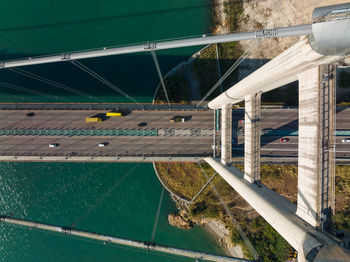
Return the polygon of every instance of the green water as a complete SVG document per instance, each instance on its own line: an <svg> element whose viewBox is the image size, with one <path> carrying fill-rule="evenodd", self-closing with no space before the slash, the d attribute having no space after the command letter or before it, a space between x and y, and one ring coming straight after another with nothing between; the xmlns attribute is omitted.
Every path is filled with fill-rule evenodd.
<svg viewBox="0 0 350 262"><path fill-rule="evenodd" d="M17 1L1 0L0 49L1 60L19 57L35 56L62 52L122 45L162 39L177 38L208 33L208 29L210 13L210 0L143 0L125 1L105 0L102 5L99 1L88 0L62 1L57 0ZM150 102L156 86L159 81L151 55L147 53L134 54L83 60L83 63L141 102ZM68 62L52 64L31 66L24 69L90 94L105 102L131 102L89 76ZM0 70L0 77L1 81L45 92L59 97L50 99L15 91L1 87L0 92L2 102L41 102L45 101L56 102L96 102L96 100L88 100L83 97L41 83L18 75L8 70ZM175 65L193 53L197 48L184 48L186 49L166 50L159 52L158 57L161 68L164 74Z"/></svg>
<svg viewBox="0 0 350 262"><path fill-rule="evenodd" d="M76 228L144 241L150 240L161 191L161 186L155 175L151 164L117 163L0 163L0 213L42 222L70 226L74 224ZM153 40L198 35L209 32L210 1L200 0L97 1L87 0L38 0L34 1L14 0L2 0L0 12L1 17L0 32L1 60L29 56L134 43ZM104 245L97 242L67 237L41 231L29 230L14 226L0 224L0 261L194 261L188 259L146 252L125 247ZM96 59L82 60L88 66L116 85L142 102L150 102L156 86L159 82L150 54L135 54ZM69 63L61 63L26 67L24 69L85 92L105 102L127 102L129 101L88 76ZM163 200L155 241L161 244L202 251L223 254L204 230L198 227L188 231L173 228L167 224L167 215L176 209L167 193ZM0 70L0 81L21 86L46 93L54 97L42 97L0 87L0 102L96 102L91 98L85 98L20 76L8 70ZM199 48L188 48L160 52L158 56L163 74Z"/></svg>

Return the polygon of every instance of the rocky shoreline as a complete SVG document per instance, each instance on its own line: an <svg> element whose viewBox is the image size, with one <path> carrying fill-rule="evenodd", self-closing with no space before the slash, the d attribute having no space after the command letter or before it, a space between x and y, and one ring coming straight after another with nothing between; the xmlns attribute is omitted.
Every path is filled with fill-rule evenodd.
<svg viewBox="0 0 350 262"><path fill-rule="evenodd" d="M193 229L194 225L198 225L204 228L211 236L215 238L218 245L224 250L226 255L238 258L245 258L241 246L234 244L231 240L231 235L230 231L225 224L221 221L216 219L212 219L203 217L197 219L191 218L188 214L188 209L180 203L180 202L173 198L177 205L180 211L168 215L168 220L169 224L173 226L181 229L188 230Z"/></svg>

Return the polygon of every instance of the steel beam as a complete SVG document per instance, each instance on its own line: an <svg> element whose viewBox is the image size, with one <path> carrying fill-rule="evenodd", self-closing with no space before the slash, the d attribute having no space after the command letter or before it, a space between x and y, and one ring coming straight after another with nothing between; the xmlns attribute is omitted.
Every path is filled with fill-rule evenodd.
<svg viewBox="0 0 350 262"><path fill-rule="evenodd" d="M100 49L76 52L68 52L60 54L37 57L32 57L21 59L0 62L0 68L7 68L32 65L49 63L66 61L99 57L142 52L148 52L156 50L172 49L185 47L205 45L209 44L230 42L263 38L286 37L307 35L312 34L312 25L306 24L307 25L302 25L261 30L251 32L235 33L223 35L217 35L209 36L205 35L198 37L177 40L163 41L157 41L134 45L115 47L104 47Z"/></svg>

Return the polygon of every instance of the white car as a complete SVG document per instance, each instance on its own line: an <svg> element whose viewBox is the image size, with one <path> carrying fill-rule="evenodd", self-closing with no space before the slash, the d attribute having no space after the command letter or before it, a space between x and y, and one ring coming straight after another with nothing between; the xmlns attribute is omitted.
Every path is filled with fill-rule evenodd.
<svg viewBox="0 0 350 262"><path fill-rule="evenodd" d="M345 138L347 139L342 139L342 142L345 143L350 143L350 138Z"/></svg>
<svg viewBox="0 0 350 262"><path fill-rule="evenodd" d="M50 149L51 148L57 147L60 145L57 143L52 143L54 144L49 144Z"/></svg>
<svg viewBox="0 0 350 262"><path fill-rule="evenodd" d="M108 142L103 142L105 143L99 143L98 146L100 147L104 147L108 145Z"/></svg>

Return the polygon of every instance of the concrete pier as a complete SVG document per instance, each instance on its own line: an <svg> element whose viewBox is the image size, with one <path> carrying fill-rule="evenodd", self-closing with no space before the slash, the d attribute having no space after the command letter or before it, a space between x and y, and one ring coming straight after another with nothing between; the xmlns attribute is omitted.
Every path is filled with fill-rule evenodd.
<svg viewBox="0 0 350 262"><path fill-rule="evenodd" d="M312 68L298 75L299 81L299 128L298 171L298 193L297 212L296 214L313 226L327 227L326 222L329 218L330 214L331 196L330 186L331 182L330 171L330 158L329 145L333 143L331 134L333 125L332 108L333 102L329 99L330 87L330 82L327 65Z"/></svg>
<svg viewBox="0 0 350 262"><path fill-rule="evenodd" d="M250 96L245 99L245 122L244 153L244 177L247 181L252 182L260 180L260 113L261 97L261 93L260 93Z"/></svg>
<svg viewBox="0 0 350 262"><path fill-rule="evenodd" d="M298 186L297 215L313 226L317 226L319 210L318 201L319 176L320 170L320 159L321 151L319 123L320 117L320 96L319 89L320 85L319 74L319 67L315 67L298 75L299 81L299 127L298 170Z"/></svg>
<svg viewBox="0 0 350 262"><path fill-rule="evenodd" d="M230 104L222 106L221 111L221 162L225 165L230 163L231 162L232 154L232 106L233 105Z"/></svg>

